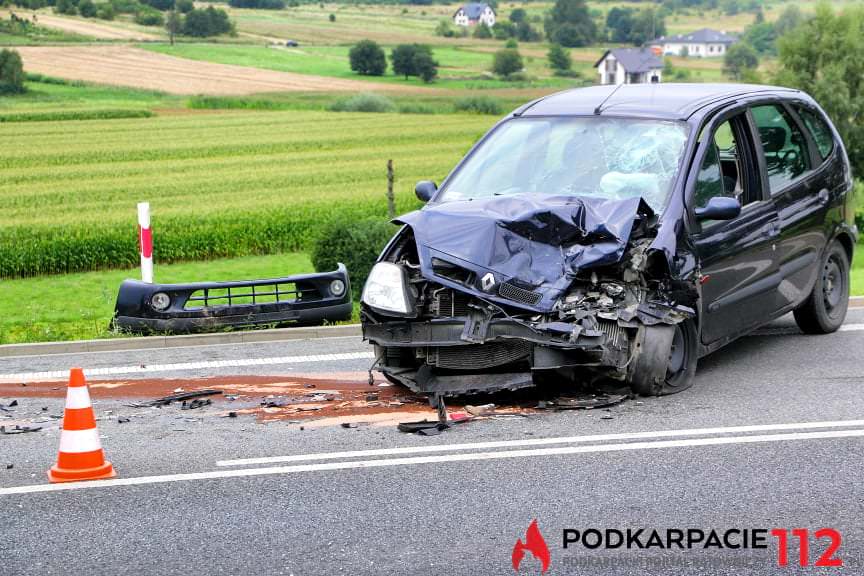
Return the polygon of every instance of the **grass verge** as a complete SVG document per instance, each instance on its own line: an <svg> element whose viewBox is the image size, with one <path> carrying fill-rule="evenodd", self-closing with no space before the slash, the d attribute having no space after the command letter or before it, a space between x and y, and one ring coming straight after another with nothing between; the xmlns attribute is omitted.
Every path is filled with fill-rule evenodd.
<svg viewBox="0 0 864 576"><path fill-rule="evenodd" d="M123 279L138 277L139 270L133 269L102 271L0 281L3 297L0 301L0 344L104 338L114 336L108 329L113 313L117 291ZM313 271L309 258L303 253L281 254L166 265L157 265L154 274L158 282L171 283L269 278Z"/></svg>

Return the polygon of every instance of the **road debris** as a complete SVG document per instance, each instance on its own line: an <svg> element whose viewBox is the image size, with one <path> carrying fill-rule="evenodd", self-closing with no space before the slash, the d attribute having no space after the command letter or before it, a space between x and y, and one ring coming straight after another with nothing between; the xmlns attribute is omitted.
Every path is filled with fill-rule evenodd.
<svg viewBox="0 0 864 576"><path fill-rule="evenodd" d="M465 409L467 413L473 416L489 416L494 414L496 408L496 404L488 403L490 404L479 405L481 406L466 405Z"/></svg>
<svg viewBox="0 0 864 576"><path fill-rule="evenodd" d="M426 431L434 429L437 429L439 434L443 430L449 428L449 426L438 421L430 421L425 419L421 421L409 422L402 422L397 425L397 429L402 432L409 433L419 433L422 431ZM427 435L434 435L435 433L430 434L424 434Z"/></svg>
<svg viewBox="0 0 864 576"><path fill-rule="evenodd" d="M0 426L0 433L7 435L27 433L40 431L43 428L40 426L15 425L14 428L9 429L5 426Z"/></svg>
<svg viewBox="0 0 864 576"><path fill-rule="evenodd" d="M158 406L158 407L170 405L172 402L189 400L205 396L218 395L223 393L223 390L209 389L185 392L181 392L165 396L149 402L145 402L129 404L127 406L136 408Z"/></svg>
<svg viewBox="0 0 864 576"><path fill-rule="evenodd" d="M548 409L566 410L571 409L592 409L615 405L620 403L629 397L627 394L586 394L570 397L559 397L549 401L545 402L543 408Z"/></svg>
<svg viewBox="0 0 864 576"><path fill-rule="evenodd" d="M188 403L184 401L181 406L181 410L191 410L200 408L205 406L212 405L212 401L209 399L202 400L200 399L195 399Z"/></svg>
<svg viewBox="0 0 864 576"><path fill-rule="evenodd" d="M130 422L130 419L127 417L118 417L117 419L117 423L119 424L126 423Z"/></svg>

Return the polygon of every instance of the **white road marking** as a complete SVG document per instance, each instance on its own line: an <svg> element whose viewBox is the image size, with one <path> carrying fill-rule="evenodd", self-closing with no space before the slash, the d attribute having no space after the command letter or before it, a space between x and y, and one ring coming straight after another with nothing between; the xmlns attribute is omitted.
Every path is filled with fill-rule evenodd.
<svg viewBox="0 0 864 576"><path fill-rule="evenodd" d="M221 467L339 459L427 453L548 445L642 439L650 439L686 436L700 436L743 433L834 428L864 427L864 420L848 420L844 421L829 421L739 426L655 431L578 436L470 443L429 446L421 446L323 453L239 459L217 461L216 465Z"/></svg>
<svg viewBox="0 0 864 576"><path fill-rule="evenodd" d="M84 372L87 377L108 375L141 374L159 372L172 372L210 369L289 364L298 364L362 359L374 359L374 353L370 350L362 352L256 358L242 358L226 360L131 366L121 366L85 369ZM0 374L0 382L4 381L25 382L68 377L68 370L6 374Z"/></svg>
<svg viewBox="0 0 864 576"><path fill-rule="evenodd" d="M860 331L864 330L864 324L843 324L839 329L839 331Z"/></svg>
<svg viewBox="0 0 864 576"><path fill-rule="evenodd" d="M666 448L683 448L705 446L838 438L864 437L864 430L840 430L836 431L802 432L779 434L723 437L579 446L455 454L355 461L347 461L260 468L228 469L206 472L142 477L123 479L0 488L0 496L9 495L65 491L92 488L105 488L186 481L205 480L326 471L385 467L409 465L506 459L530 457L565 455Z"/></svg>

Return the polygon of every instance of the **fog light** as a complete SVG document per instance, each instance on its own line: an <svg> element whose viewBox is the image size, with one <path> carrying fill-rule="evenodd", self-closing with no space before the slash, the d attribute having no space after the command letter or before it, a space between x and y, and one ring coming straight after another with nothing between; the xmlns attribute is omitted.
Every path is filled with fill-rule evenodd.
<svg viewBox="0 0 864 576"><path fill-rule="evenodd" d="M152 308L158 311L162 311L166 309L170 306L171 301L169 296L165 293L161 292L157 292L151 297L150 302Z"/></svg>
<svg viewBox="0 0 864 576"><path fill-rule="evenodd" d="M343 295L345 291L345 284L341 279L337 279L330 282L330 291L332 295L337 297Z"/></svg>

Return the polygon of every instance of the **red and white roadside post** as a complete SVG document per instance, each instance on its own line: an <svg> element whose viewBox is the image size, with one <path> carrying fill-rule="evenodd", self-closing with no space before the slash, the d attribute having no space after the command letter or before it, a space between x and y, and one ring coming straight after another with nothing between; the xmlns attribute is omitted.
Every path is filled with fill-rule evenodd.
<svg viewBox="0 0 864 576"><path fill-rule="evenodd" d="M137 204L139 231L139 248L141 267L141 277L143 282L149 283L153 283L153 246L150 216L150 207L148 202L143 202Z"/></svg>

